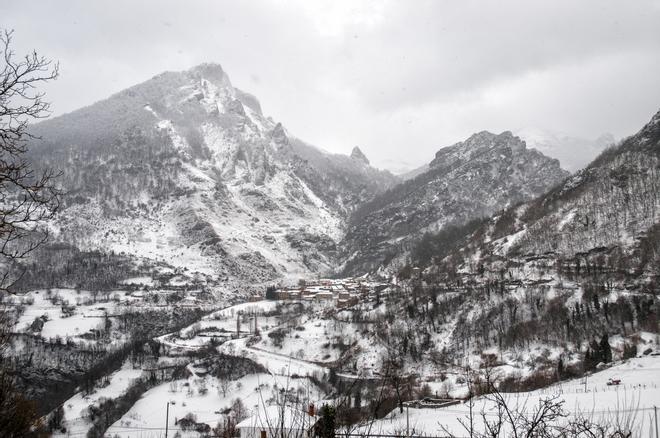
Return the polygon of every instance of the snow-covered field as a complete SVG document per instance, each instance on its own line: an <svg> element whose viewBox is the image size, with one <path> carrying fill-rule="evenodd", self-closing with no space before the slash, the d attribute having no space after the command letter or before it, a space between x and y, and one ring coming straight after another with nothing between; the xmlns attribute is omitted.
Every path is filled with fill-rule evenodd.
<svg viewBox="0 0 660 438"><path fill-rule="evenodd" d="M591 375L586 380L582 379L569 380L540 390L504 395L509 407L521 412L530 413L539 405L539 401L552 396L557 396L564 401L563 407L570 417L582 415L598 422L613 420L622 422L630 419L634 420L637 432L634 436L646 436L650 426L654 407L660 404L660 355L632 359ZM469 403L461 403L450 407L437 409L425 408L408 408L408 420L411 433L420 435L441 436L448 431L457 436L465 436L465 430L459 420L466 422L469 417ZM374 422L371 426L371 433L393 434L406 432L406 409L402 415L396 409L385 418ZM473 407L475 425L478 430L483 430L483 413L488 421L492 421L497 416L494 402L488 397L480 397L475 400ZM619 386L608 386L607 382L611 377L623 380Z"/></svg>
<svg viewBox="0 0 660 438"><path fill-rule="evenodd" d="M214 338L225 340L234 337L239 329L241 336L248 336L255 332L255 317L257 330L267 330L280 324L280 317L266 315L277 307L277 301L264 301L242 303L219 310L205 316L199 321L175 333L164 335L158 338L159 342L171 347L187 350L192 350L200 348L207 344Z"/></svg>
<svg viewBox="0 0 660 438"><path fill-rule="evenodd" d="M71 289L53 289L51 290L41 290L33 291L20 297L24 303L25 309L15 325L15 330L21 332L29 331L31 326L35 319L43 317L45 321L40 332L44 338L52 338L59 336L63 338L80 336L102 325L106 316L114 314L117 304L112 301L95 303L91 292ZM62 310L64 304L72 307L72 316L67 316ZM116 293L107 293L109 297Z"/></svg>
<svg viewBox="0 0 660 438"><path fill-rule="evenodd" d="M199 433L191 432L187 436L177 424L177 421L188 414L194 414L198 423L205 423L213 427L222 419L222 412L230 407L234 400L240 399L250 414L261 407L270 405L282 390L303 395L312 399L319 400L326 396L308 379L291 379L287 377L261 373L248 375L231 383L230 387L223 390L221 381L213 377L198 377L194 376L160 385L146 392L130 411L108 429L107 435L115 437L140 437L161 436L165 427L167 403L169 403L169 429L173 435L178 431L183 436L199 437Z"/></svg>
<svg viewBox="0 0 660 438"><path fill-rule="evenodd" d="M20 295L9 296L4 303L14 309L20 310L12 331L19 333L28 333L51 341L59 337L63 341L67 339L88 343L96 341L100 332L109 331L107 339L114 343L121 342L126 336L116 328L116 318L126 312L134 312L175 306L198 307L204 309L213 309L218 305L199 300L194 289L183 293L165 289L144 290L121 290L96 293L84 290L54 288L36 290ZM168 304L167 297L178 292L178 302ZM130 280L141 282L150 281L149 276Z"/></svg>
<svg viewBox="0 0 660 438"><path fill-rule="evenodd" d="M123 394L133 380L140 377L142 373L142 369L134 369L128 362L123 365L121 369L109 376L109 383L105 386L97 389L92 393L85 395L81 392L77 393L63 404L64 414L65 419L63 424L68 432L64 433L55 432L53 437L84 436L88 430L90 426L86 418L88 409L91 405L98 405L99 400L115 398Z"/></svg>
<svg viewBox="0 0 660 438"><path fill-rule="evenodd" d="M148 437L163 434L165 407L170 407L170 431L195 438L196 432L178 430L177 421L187 414L193 414L199 422L214 427L235 400L240 398L248 412L275 403L284 388L306 400L322 402L328 395L311 381L325 381L333 367L341 360L340 378L377 377L382 366L383 348L374 338L374 321L382 316L382 307L366 301L356 307L362 314L361 322L352 322L352 308L334 312L334 306L326 303L263 301L239 304L216 310L177 332L160 336L156 339L166 348L160 362L187 364L189 374L151 388L106 432L113 437ZM599 422L606 418L634 419L638 431L648 427L650 408L660 403L660 357L646 356L618 363L583 380L566 381L542 390L505 395L511 408L531 413L543 398L558 395L570 417L581 414ZM123 299L94 304L88 291L60 290L34 292L23 298L25 309L16 327L26 332L36 317L49 314L42 331L50 336L74 337L93 329L109 314L118 313L125 303ZM410 408L401 415L397 410L370 425L370 433L402 434L408 422L411 433L438 436L448 432L461 436L464 431L461 422L469 415L469 405L461 403L443 409ZM64 403L65 425L70 434L84 434L92 425L86 416L89 406L98 405L106 398L115 398L123 394L132 380L140 376L143 371L125 366L109 376L109 383L86 395L78 393ZM493 349L468 354L466 364L477 370L485 354L496 357L498 362L493 369L501 376L527 377L535 368L531 357L544 357L554 364L562 352L558 346L533 344L519 361L515 352ZM204 372L196 372L194 354L209 346L227 355L251 360L265 370L230 382L224 381ZM429 361L420 361L405 369L420 376L419 382L438 396L464 397L468 391L459 368L441 369ZM487 397L476 398L473 409L477 426L495 415L495 403ZM657 351L657 335L640 331L636 336L639 351ZM148 309L151 304L143 290L121 294L123 298L128 297ZM630 341L619 336L611 336L610 343L618 358L624 343ZM436 332L433 342L438 345L451 334L452 327L448 326ZM75 303L73 316L62 316L62 302ZM607 386L607 380L614 377L622 379L621 386ZM145 284L150 278L132 278L130 283ZM566 362L572 361L570 353L563 352ZM60 295L56 305L51 298Z"/></svg>
<svg viewBox="0 0 660 438"><path fill-rule="evenodd" d="M266 300L239 304L212 313L204 317L198 322L176 333L162 336L158 340L167 346L190 350L201 348L213 338L227 341L220 349L226 352L231 349L235 355L238 351L275 373L279 373L285 368L296 374L305 375L309 372L327 372L326 364L336 361L342 352L333 346L339 339L350 344L355 339L355 330L351 324L319 316L314 313L325 308L326 304L320 303L287 303ZM281 343L276 345L270 333L282 330L284 334ZM255 317L257 330L257 341L246 345L248 338L255 336ZM234 339L239 328L241 339ZM309 312L301 312L302 306ZM276 313L277 306L283 307ZM293 313L288 312L295 307Z"/></svg>
<svg viewBox="0 0 660 438"><path fill-rule="evenodd" d="M176 424L177 420L190 413L196 416L198 422L208 424L212 427L222 420L222 414L238 397L249 411L272 404L285 391L311 400L322 400L327 395L306 376L312 375L320 379L328 372L327 368L307 361L288 357L286 352L276 353L245 345L252 333L255 314L260 328L265 333L282 325L282 315L271 315L279 303L271 301L261 301L235 305L210 313L197 322L175 333L158 337L159 341L173 353L182 350L192 352L208 344L213 335L225 329L229 334L218 349L221 352L250 359L265 368L266 373L250 374L231 382L223 381L205 373L198 373L192 363L187 368L191 376L160 384L147 391L133 407L107 431L107 436L132 437L161 436L165 425L165 411L168 401L170 412L170 430L183 436L199 436L194 432L183 432ZM133 379L140 377L143 371L126 365L108 377L109 384L95 389L91 394L77 393L63 404L65 417L64 425L71 436L84 435L92 425L87 413L90 406L99 404L106 398L116 398L123 394ZM176 358L161 357L160 363L167 366L175 362L193 361L178 354ZM241 337L237 339L230 339L236 332L236 320L247 316L248 322L242 322ZM35 300L33 312L39 314L49 307Z"/></svg>

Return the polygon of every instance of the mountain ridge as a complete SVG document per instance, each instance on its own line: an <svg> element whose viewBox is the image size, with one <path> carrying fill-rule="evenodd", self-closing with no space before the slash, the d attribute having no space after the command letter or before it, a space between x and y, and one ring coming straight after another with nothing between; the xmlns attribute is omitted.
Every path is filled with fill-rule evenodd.
<svg viewBox="0 0 660 438"><path fill-rule="evenodd" d="M220 64L203 64L183 72L165 72L91 105L33 126L32 133L41 138L30 145L30 157L39 166L64 170L61 183L68 194L63 201L63 208L53 228L56 238L87 249L101 249L164 261L228 283L220 288L226 291L246 282L255 284L327 271L334 265L334 245L342 236L344 219L360 203L397 181L396 177L346 156L325 153L289 134L282 124L262 115L260 105L255 97L234 88Z"/></svg>
<svg viewBox="0 0 660 438"><path fill-rule="evenodd" d="M391 260L404 258L414 241L426 232L435 232L448 225L466 222L476 218L488 216L498 210L525 199L530 199L542 193L569 175L561 169L558 160L550 158L533 149L528 149L523 141L508 131L498 134L483 131L474 134L464 141L440 149L430 163L428 170L395 186L362 206L352 215L349 227L342 246L342 253L348 259L343 269L344 273L356 273L361 270L375 272L384 260L386 266Z"/></svg>

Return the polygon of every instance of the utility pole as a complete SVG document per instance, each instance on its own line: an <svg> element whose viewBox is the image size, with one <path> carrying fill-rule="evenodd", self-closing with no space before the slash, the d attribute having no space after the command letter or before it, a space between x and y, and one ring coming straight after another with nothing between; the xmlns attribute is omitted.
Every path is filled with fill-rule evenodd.
<svg viewBox="0 0 660 438"><path fill-rule="evenodd" d="M169 400L166 405L166 417L165 438L169 437L168 436L168 432L169 416Z"/></svg>
<svg viewBox="0 0 660 438"><path fill-rule="evenodd" d="M657 406L654 406L655 427L656 438L660 438L660 436L658 432L658 419L657 410Z"/></svg>
<svg viewBox="0 0 660 438"><path fill-rule="evenodd" d="M410 438L409 423L409 404L406 404L406 432L407 438Z"/></svg>

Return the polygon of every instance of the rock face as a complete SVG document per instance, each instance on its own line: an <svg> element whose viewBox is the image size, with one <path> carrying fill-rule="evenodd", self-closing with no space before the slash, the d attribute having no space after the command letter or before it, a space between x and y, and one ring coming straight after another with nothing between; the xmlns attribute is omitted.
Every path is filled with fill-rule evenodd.
<svg viewBox="0 0 660 438"><path fill-rule="evenodd" d="M638 133L624 140L620 145L607 150L582 170L573 175L551 191L536 199L493 219L486 237L479 243L473 241L473 245L493 247L483 253L494 253L500 256L516 257L529 254L550 254L558 258L587 257L592 251L608 253L617 252L636 245L648 245L643 242L651 236L652 245L657 245L660 216L660 118L659 111ZM621 254L617 257L635 259L635 254ZM638 262L644 264L651 260L647 257ZM647 251L643 248L634 251Z"/></svg>
<svg viewBox="0 0 660 438"><path fill-rule="evenodd" d="M561 168L558 161L526 147L525 142L507 131L498 135L485 131L473 135L464 141L439 150L431 162L427 171L392 188L361 207L353 214L342 247L342 253L348 258L343 268L345 274L376 270L383 262L387 263L393 258L405 256L411 241L425 232L434 232L449 224L459 224L478 217L486 217L512 204L535 197L562 181L569 174Z"/></svg>
<svg viewBox="0 0 660 438"><path fill-rule="evenodd" d="M335 265L335 244L343 235L347 217L358 206L395 182L395 177L346 156L326 154L290 135L282 125L263 116L257 98L233 87L227 75L219 65L205 64L184 72L166 72L90 106L36 125L32 131L43 139L30 145L32 159L39 165L63 170L61 182L67 194L54 229L55 238L85 249L98 249L164 261L176 267L225 281L224 289L232 290L240 284L265 282L284 277L298 277L328 270Z"/></svg>
<svg viewBox="0 0 660 438"><path fill-rule="evenodd" d="M369 162L369 161L362 151L357 146L353 148L350 157L367 165L371 164Z"/></svg>

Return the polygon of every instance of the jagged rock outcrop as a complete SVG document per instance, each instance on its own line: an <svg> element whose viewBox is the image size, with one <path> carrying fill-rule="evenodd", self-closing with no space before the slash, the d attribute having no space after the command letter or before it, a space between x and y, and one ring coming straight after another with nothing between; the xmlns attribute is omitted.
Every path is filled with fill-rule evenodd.
<svg viewBox="0 0 660 438"><path fill-rule="evenodd" d="M364 154L360 149L359 147L355 146L352 150L350 157L354 159L367 165L371 164L370 163L366 156Z"/></svg>

